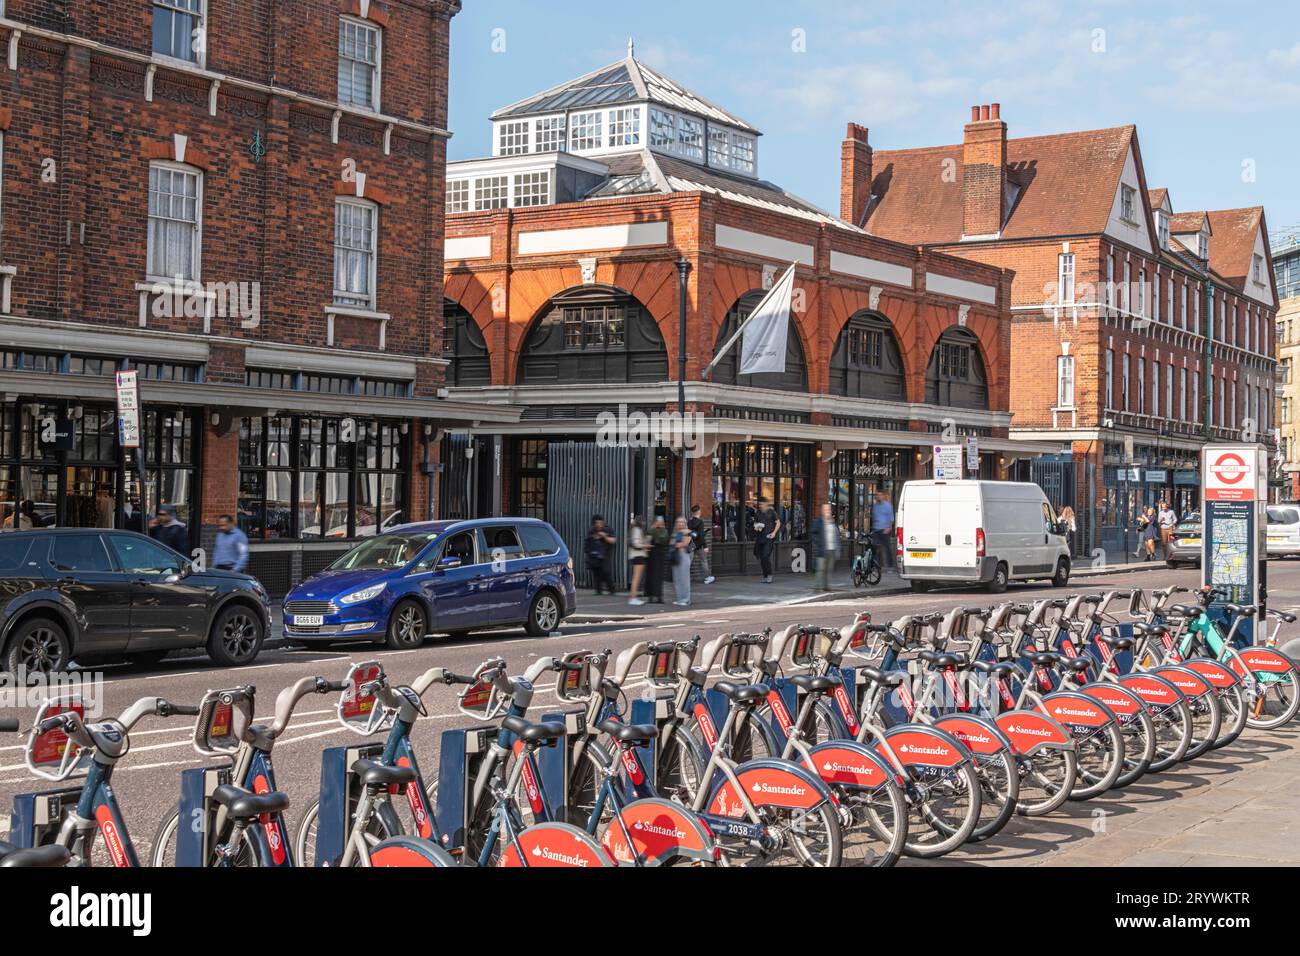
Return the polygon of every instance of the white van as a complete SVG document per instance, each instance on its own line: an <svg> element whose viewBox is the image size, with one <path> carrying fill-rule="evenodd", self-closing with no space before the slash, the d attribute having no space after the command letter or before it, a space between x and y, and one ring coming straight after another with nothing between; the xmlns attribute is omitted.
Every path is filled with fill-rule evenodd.
<svg viewBox="0 0 1300 956"><path fill-rule="evenodd" d="M1032 483L967 480L916 480L904 484L896 517L896 547L901 578L911 582L913 590L924 591L933 584L983 583L993 592L1004 591L1009 580L1051 579L1055 586L1066 586L1070 572L1070 555L1064 530L1041 488Z"/></svg>

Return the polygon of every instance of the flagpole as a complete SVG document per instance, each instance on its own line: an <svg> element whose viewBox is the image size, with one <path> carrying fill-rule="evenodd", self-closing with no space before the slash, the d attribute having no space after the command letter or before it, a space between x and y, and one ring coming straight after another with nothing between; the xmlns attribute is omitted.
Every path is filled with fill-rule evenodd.
<svg viewBox="0 0 1300 956"><path fill-rule="evenodd" d="M689 491L688 484L688 470L686 452L684 441L686 415L685 402L686 352L687 320L687 280L690 264L688 260L681 258L676 264L679 281L678 399L678 412L682 426L683 446L681 458L681 494L678 513L683 516L689 515L689 505L686 499Z"/></svg>
<svg viewBox="0 0 1300 956"><path fill-rule="evenodd" d="M713 368L727 353L741 337L746 327L757 315L761 314L763 307L767 300L784 281L787 275L793 272L797 266L797 262L792 262L786 271L776 280L760 302L704 369L703 374L704 379L709 379Z"/></svg>

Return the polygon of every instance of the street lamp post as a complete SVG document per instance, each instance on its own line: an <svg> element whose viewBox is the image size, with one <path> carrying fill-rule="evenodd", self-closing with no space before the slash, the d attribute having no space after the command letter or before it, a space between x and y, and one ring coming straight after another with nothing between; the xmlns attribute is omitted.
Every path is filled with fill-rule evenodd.
<svg viewBox="0 0 1300 956"><path fill-rule="evenodd" d="M678 410L681 427L680 434L682 439L681 458L681 493L678 513L684 516L690 511L687 501L688 489L688 474L685 438L685 393L687 317L687 281L690 264L684 257L676 262L679 282L678 372Z"/></svg>

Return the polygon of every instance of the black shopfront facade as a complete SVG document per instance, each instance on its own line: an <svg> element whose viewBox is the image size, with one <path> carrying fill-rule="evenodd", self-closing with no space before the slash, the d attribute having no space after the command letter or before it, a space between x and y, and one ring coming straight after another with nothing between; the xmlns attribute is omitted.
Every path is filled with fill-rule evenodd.
<svg viewBox="0 0 1300 956"><path fill-rule="evenodd" d="M902 484L913 475L915 449L909 447L891 448L874 447L867 449L839 451L829 463L829 471L827 500L844 537L840 556L842 561L850 561L870 546L872 508L878 491L886 492L892 505L896 506Z"/></svg>

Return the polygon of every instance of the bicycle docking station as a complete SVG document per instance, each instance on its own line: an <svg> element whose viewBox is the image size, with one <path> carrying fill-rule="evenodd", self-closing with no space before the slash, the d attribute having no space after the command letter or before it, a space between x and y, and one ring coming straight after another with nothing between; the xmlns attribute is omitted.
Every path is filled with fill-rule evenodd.
<svg viewBox="0 0 1300 956"><path fill-rule="evenodd" d="M630 724L652 724L661 729L673 715L674 698L667 696L657 696L652 699L638 699L631 702L630 711ZM654 786L654 774L657 763L657 750L658 740L656 739L636 748L648 786ZM631 788L631 782L624 777L624 785L629 799L634 799Z"/></svg>
<svg viewBox="0 0 1300 956"><path fill-rule="evenodd" d="M21 849L27 849L53 843L59 833L65 813L70 808L75 811L82 791L81 786L14 795L10 823L11 829L6 841Z"/></svg>
<svg viewBox="0 0 1300 956"><path fill-rule="evenodd" d="M378 760L384 752L384 745L378 742L332 747L322 753L319 806L316 839L316 866L330 866L342 858L346 841L360 801L363 786L351 767L359 760Z"/></svg>
<svg viewBox="0 0 1300 956"><path fill-rule="evenodd" d="M180 811L176 837L176 867L203 867L204 861L210 859L213 852L219 806L212 798L213 792L220 786L232 782L233 774L229 765L185 769L181 774Z"/></svg>
<svg viewBox="0 0 1300 956"><path fill-rule="evenodd" d="M565 736L536 751L536 760L543 790L549 797L554 820L567 821L567 796L569 792L570 768L570 740L586 733L586 712L583 708L569 711L547 713L542 716L542 722L555 721L564 723L566 730Z"/></svg>
<svg viewBox="0 0 1300 956"><path fill-rule="evenodd" d="M496 725L480 725L475 727L447 730L442 733L440 741L437 801L433 811L440 831L436 836L444 848L464 847L467 841L467 827L471 810L469 803L471 796L467 783L476 778L478 770L500 730Z"/></svg>

